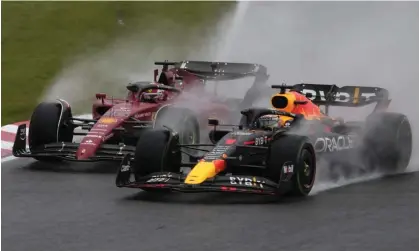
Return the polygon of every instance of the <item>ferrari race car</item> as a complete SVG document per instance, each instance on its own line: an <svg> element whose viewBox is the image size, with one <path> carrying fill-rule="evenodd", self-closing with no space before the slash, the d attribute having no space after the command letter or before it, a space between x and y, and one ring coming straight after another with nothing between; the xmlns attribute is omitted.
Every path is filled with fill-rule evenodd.
<svg viewBox="0 0 419 251"><path fill-rule="evenodd" d="M292 86L273 86L282 90L271 97L272 108L249 108L241 111L242 117L239 124L231 130L218 129L222 126L217 119L208 119L209 124L214 127L209 133L213 144L206 150L209 145L197 144L181 144L178 133L170 128L149 130L140 138L135 153L125 155L116 178L116 187L139 188L148 191L162 190L186 192L230 192L281 195L307 196L312 188L316 177L317 165L320 160L327 160L335 166L343 165L347 168L355 168L351 165L362 165L371 169L379 168L386 171L395 172L405 169L409 164L412 148L412 134L409 121L404 114L385 112L389 104L388 91L384 89L371 87L345 86L340 88L334 85L300 84ZM369 115L365 121L355 122L345 122L340 119L334 119L328 115L329 106L341 106L358 107L376 103L374 112ZM194 156L195 162L181 162L180 153L189 148L201 148L204 154ZM182 173L180 167L191 167L190 173ZM320 106L325 106L325 111L320 111Z"/></svg>
<svg viewBox="0 0 419 251"><path fill-rule="evenodd" d="M80 118L73 117L71 107L65 100L59 99L53 102L42 102L34 110L30 120L28 140L29 150L26 146L26 125L21 125L18 130L13 148L13 155L17 157L31 157L42 161L57 160L91 161L108 160L121 161L125 154L136 151L137 142L144 130L166 126L176 129L180 135L179 142L184 143L200 143L201 128L207 128L206 121L209 116L216 116L221 120L226 121L243 106L249 101L248 97L236 99L222 99L203 90L209 82L227 81L249 77L254 77L254 86L263 85L268 78L266 67L256 64L196 61L166 62L155 62L156 65L162 65L163 69L157 81L158 70L154 70L154 82L138 82L127 85L128 93L126 99L115 99L102 93L96 94L96 100L92 107L92 119ZM75 136L83 136L80 143L73 142ZM75 128L85 130L77 133Z"/></svg>

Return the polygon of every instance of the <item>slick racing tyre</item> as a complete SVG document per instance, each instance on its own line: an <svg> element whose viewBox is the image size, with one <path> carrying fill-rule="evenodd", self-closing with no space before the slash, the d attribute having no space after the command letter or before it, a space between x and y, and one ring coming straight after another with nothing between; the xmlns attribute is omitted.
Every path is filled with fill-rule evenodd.
<svg viewBox="0 0 419 251"><path fill-rule="evenodd" d="M187 109L174 107L166 107L156 115L154 128L161 129L167 127L173 130L179 134L179 144L200 144L200 132L199 123L196 117L192 112ZM186 148L182 150L190 155L196 155L198 151Z"/></svg>
<svg viewBox="0 0 419 251"><path fill-rule="evenodd" d="M74 128L68 122L72 116L71 109L65 102L43 102L38 105L33 112L30 120L28 140L29 138L29 150L34 151L40 148L45 144L60 142L72 142L73 138L73 132ZM46 157L35 157L35 159L42 161L56 161L56 158Z"/></svg>
<svg viewBox="0 0 419 251"><path fill-rule="evenodd" d="M136 180L138 180L145 176L155 172L180 172L181 154L179 147L177 147L178 143L178 138L172 135L170 131L162 129L152 129L144 132L138 141L135 152L134 159L133 170Z"/></svg>
<svg viewBox="0 0 419 251"><path fill-rule="evenodd" d="M286 182L290 182L290 190L284 194L287 195L300 197L308 195L313 187L316 174L316 161L314 149L308 138L303 136L288 134L290 135L284 135L278 138L271 144L268 156L267 164L268 178L280 184L279 189L282 187L281 183Z"/></svg>
<svg viewBox="0 0 419 251"><path fill-rule="evenodd" d="M367 118L365 128L364 145L364 149L366 164L368 169L373 171L378 170L390 173L404 171L409 164L412 152L412 131L410 123L408 119L405 115L397 113L384 112L382 113L373 113Z"/></svg>

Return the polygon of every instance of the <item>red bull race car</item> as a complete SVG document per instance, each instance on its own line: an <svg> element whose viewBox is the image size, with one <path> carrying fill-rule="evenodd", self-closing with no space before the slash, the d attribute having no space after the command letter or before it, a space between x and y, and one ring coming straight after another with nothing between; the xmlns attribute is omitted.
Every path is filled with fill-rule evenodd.
<svg viewBox="0 0 419 251"><path fill-rule="evenodd" d="M334 167L342 166L352 170L360 166L360 170L373 171L378 169L388 172L396 172L404 170L409 165L412 149L412 130L408 119L404 114L385 112L390 103L387 89L373 87L345 86L340 88L334 85L299 84L292 86L272 86L282 90L271 98L272 108L248 108L242 110L240 123L231 130L225 130L217 119L208 119L208 124L214 127L209 134L213 144L181 144L177 131L170 128L149 130L139 140L135 153L125 155L116 179L116 187L139 188L148 191L213 192L229 192L274 195L284 195L307 196L312 189L316 176L318 163L321 159L326 160ZM375 103L375 109L364 121L348 122L328 116L329 106L337 106L360 107ZM202 149L201 155L193 156L195 161L183 162L181 156L183 149ZM181 167L191 167L190 173L181 172ZM320 106L324 106L325 110L321 111Z"/></svg>
<svg viewBox="0 0 419 251"><path fill-rule="evenodd" d="M252 101L254 95L248 95L243 98L221 98L203 90L212 82L217 86L218 82L222 82L249 77L254 77L253 88L265 84L268 77L266 67L258 64L196 61L166 62L155 62L155 64L164 66L158 79L158 70L154 70L154 81L150 82L146 81L127 84L128 93L126 98L118 99L110 97L103 93L96 94L96 100L92 106L92 119L74 117L69 103L61 99L51 102L42 102L34 110L30 120L28 140L28 150L26 146L26 125L20 125L13 148L13 155L17 157L30 157L43 161L58 160L81 161L122 160L124 155L136 151L137 142L145 130L167 126L176 129L180 136L179 142L192 144L201 142L202 131L208 128L206 122L208 116L217 116L220 120L227 121L242 107ZM75 136L82 136L81 142L75 142ZM77 128L85 130L81 132L74 132Z"/></svg>

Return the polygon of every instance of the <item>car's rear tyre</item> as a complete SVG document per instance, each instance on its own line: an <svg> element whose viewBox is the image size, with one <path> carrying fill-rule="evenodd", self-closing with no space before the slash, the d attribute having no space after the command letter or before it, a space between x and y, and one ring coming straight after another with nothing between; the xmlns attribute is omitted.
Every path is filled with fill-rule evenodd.
<svg viewBox="0 0 419 251"><path fill-rule="evenodd" d="M199 123L196 117L190 110L182 108L172 107L164 107L160 112L157 113L155 120L154 128L159 129L163 129L165 126L173 130L179 134L179 144L200 144L200 130ZM182 151L193 156L198 155L198 151L186 148Z"/></svg>
<svg viewBox="0 0 419 251"><path fill-rule="evenodd" d="M134 162L132 166L134 175L136 180L139 180L143 177L152 173L159 172L180 172L181 157L181 153L178 146L178 141L177 137L172 135L170 131L162 129L152 129L144 132L138 141L134 157ZM142 189L146 191L151 189Z"/></svg>
<svg viewBox="0 0 419 251"><path fill-rule="evenodd" d="M364 155L368 169L376 171L378 170L391 173L404 171L409 164L412 152L412 131L410 123L407 117L403 114L387 112L381 113L373 113L367 118L365 127L364 146Z"/></svg>
<svg viewBox="0 0 419 251"><path fill-rule="evenodd" d="M290 134L292 135L284 135L275 140L270 147L267 164L267 176L272 180L279 183L280 185L279 189L281 189L281 182L290 182L290 190L284 194L286 195L302 197L309 194L313 187L316 175L316 161L314 149L308 138L303 136ZM291 167L292 172L287 174L285 170L286 168L289 172Z"/></svg>
<svg viewBox="0 0 419 251"><path fill-rule="evenodd" d="M70 118L72 117L71 108L60 102L41 102L35 109L32 114L30 121L28 138L29 140L29 150L34 151L41 148L46 144L60 142L72 142L74 127L68 123ZM48 157L36 157L34 158L40 161L56 161L60 159Z"/></svg>

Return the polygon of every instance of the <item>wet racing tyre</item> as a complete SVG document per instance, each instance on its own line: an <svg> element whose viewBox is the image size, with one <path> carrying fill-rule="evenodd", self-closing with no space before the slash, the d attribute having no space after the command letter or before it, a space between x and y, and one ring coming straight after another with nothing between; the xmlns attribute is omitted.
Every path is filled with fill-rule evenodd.
<svg viewBox="0 0 419 251"><path fill-rule="evenodd" d="M196 117L190 110L182 108L172 107L166 107L156 115L154 128L159 129L166 127L170 128L175 131L179 134L179 144L200 144L200 130L199 123ZM189 149L185 148L183 151L190 155L194 156L198 154L198 150Z"/></svg>
<svg viewBox="0 0 419 251"><path fill-rule="evenodd" d="M267 175L269 179L280 184L279 189L281 189L283 182L290 182L290 188L289 192L285 192L285 195L300 197L308 195L313 187L316 175L316 161L314 149L308 138L303 136L290 134L281 136L272 142L269 151L267 163Z"/></svg>
<svg viewBox="0 0 419 251"><path fill-rule="evenodd" d="M72 142L74 127L68 123L70 118L72 117L71 108L59 102L41 102L35 109L32 114L30 121L28 138L29 140L29 149L33 151L40 148L45 144L60 142ZM48 157L33 157L40 161L56 161L60 159Z"/></svg>
<svg viewBox="0 0 419 251"><path fill-rule="evenodd" d="M367 118L365 126L364 147L364 157L368 169L376 171L377 170L391 173L404 171L409 164L412 152L412 131L410 123L408 119L405 115L398 113L384 112L370 114Z"/></svg>
<svg viewBox="0 0 419 251"><path fill-rule="evenodd" d="M178 143L177 137L173 136L170 131L162 129L151 129L146 131L145 131L138 141L136 148L134 157L133 170L136 180L138 180L142 177L157 172L180 172L181 154L179 147L177 147Z"/></svg>

